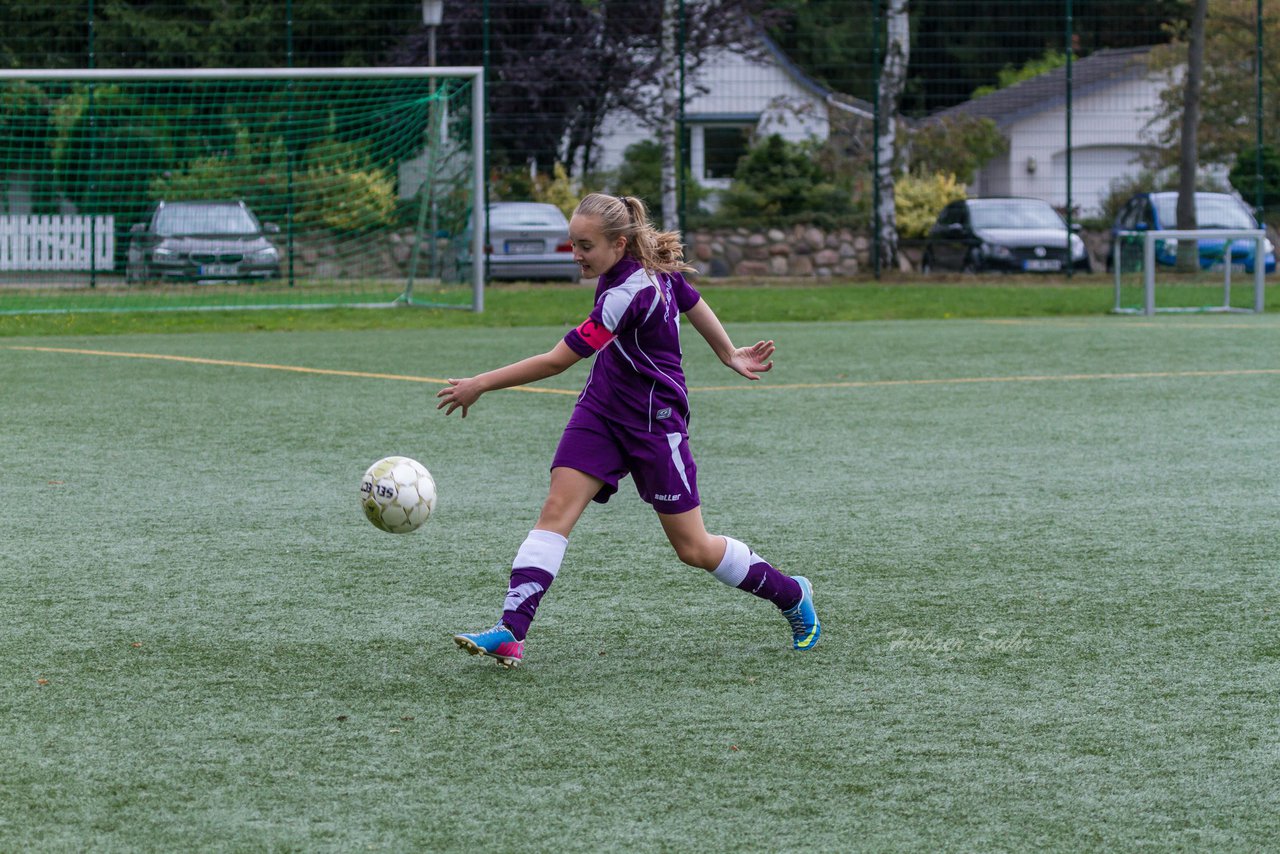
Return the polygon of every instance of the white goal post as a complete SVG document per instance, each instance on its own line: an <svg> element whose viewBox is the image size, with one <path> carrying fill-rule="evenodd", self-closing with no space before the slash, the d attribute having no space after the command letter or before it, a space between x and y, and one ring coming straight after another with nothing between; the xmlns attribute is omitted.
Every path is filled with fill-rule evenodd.
<svg viewBox="0 0 1280 854"><path fill-rule="evenodd" d="M423 140L426 144L425 162L416 164L418 181L434 181L438 175L448 173L458 191L452 201L456 207L469 204L470 208L461 207L459 223L468 223L464 235L456 230L449 233L468 242L471 259L484 259L486 220L485 149L485 120L486 112L485 71L481 66L418 67L333 67L311 68L175 68L153 69L0 69L0 86L50 87L65 84L88 87L89 128L93 128L94 90L104 93L101 98L109 98L111 86L159 87L169 83L221 86L243 81L266 86L285 87L292 93L295 84L319 86L331 81L340 86L343 81L369 81L373 87L380 81L411 83L415 78L423 81L423 91L431 92L413 103L415 107L430 101L431 113ZM430 251L434 261L438 243L447 239L443 230L438 234L421 231L426 220L423 214L413 241L397 239L395 249L404 254L393 261L401 272L402 291L399 297L379 296L367 304L400 304L468 308L479 312L484 309L485 263L471 263L468 270L460 267L456 272L463 279L450 279L459 285L452 290L463 299L457 304L427 302L431 297L420 292L419 300L414 299L414 278L427 279L432 273L418 273L418 253ZM118 288L116 279L127 280L123 273L123 245L129 241L130 222L116 216L116 228L124 234L96 235L86 252L90 254L108 252L99 242L106 237L115 237L114 259L97 259L84 269L89 270L88 289ZM445 144L446 130L442 124L451 111L436 108L436 92L458 92L457 101L464 106L469 93L470 125L457 131L455 147ZM101 153L95 154L95 142L86 138L81 144L81 150L88 152L87 167L75 164L83 173L85 169L104 169L114 165ZM289 287L293 287L293 246L291 230L288 263L281 254L276 280L287 278ZM328 265L338 271L331 275L315 274L327 281L357 277L334 262ZM356 145L345 141L351 138L348 131L348 136L330 146L338 153L357 151ZM280 116L276 126L288 127L293 115L290 105L287 119L282 106L274 106ZM14 217L8 217L0 226L0 232L21 232ZM143 284L152 284L157 267L148 257L146 271L153 276ZM80 269L81 265L59 260L57 269ZM390 190L376 189L393 199L397 189L393 183ZM309 259L311 271L326 264L323 256L318 263ZM57 199L42 199L44 209L61 202ZM458 87L446 90L444 80L458 81ZM178 120L162 115L160 120L170 120L170 132ZM267 290L266 279L256 281L259 290ZM28 264L26 260L9 258L11 264ZM296 177L291 171L288 181L291 188ZM465 305L469 283L471 305ZM288 303L278 302L271 307L286 307ZM325 177L318 169L316 183ZM10 246L7 257L19 251ZM322 307L320 303L308 303L306 307ZM141 294L141 289L134 287L133 295ZM311 128L321 123L313 118ZM393 166L389 181L395 181ZM431 210L434 225L434 195ZM343 305L359 304L349 299ZM391 276L382 274L381 279L385 282ZM240 307L236 305L218 305L215 307ZM214 289L206 288L199 291L211 293ZM439 107L445 107L447 102L440 100ZM317 253L309 246L310 256ZM430 249L418 248L429 243ZM443 81L438 91L436 81ZM438 283L443 287L443 273ZM4 140L0 140L0 149L4 148ZM249 293L249 289L241 288L242 293ZM87 181L100 180L91 176ZM128 300L118 299L122 305ZM0 179L5 176L0 168ZM404 145L399 138L397 144Z"/></svg>
<svg viewBox="0 0 1280 854"><path fill-rule="evenodd" d="M1254 268L1253 272L1254 292L1253 313L1264 312L1266 252L1266 231L1261 229L1194 229L1190 230L1146 230L1117 232L1117 238L1142 236L1143 240L1143 254L1144 304L1141 310L1121 306L1122 239L1114 240L1113 260L1115 298L1114 313L1154 315L1157 311L1155 300L1156 240L1177 239L1222 239L1227 241L1227 249L1223 259L1224 277L1223 306L1204 309L1182 308L1165 308L1158 311L1244 311L1231 308L1230 298L1232 265L1230 254L1230 242L1239 239L1252 239L1254 243Z"/></svg>

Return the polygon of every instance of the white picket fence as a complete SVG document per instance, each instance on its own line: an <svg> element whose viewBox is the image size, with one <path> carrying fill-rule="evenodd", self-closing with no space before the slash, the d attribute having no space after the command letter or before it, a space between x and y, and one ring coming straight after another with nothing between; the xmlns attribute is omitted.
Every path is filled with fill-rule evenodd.
<svg viewBox="0 0 1280 854"><path fill-rule="evenodd" d="M113 270L115 242L113 216L43 215L0 215L0 271L54 271L87 270L108 271Z"/></svg>

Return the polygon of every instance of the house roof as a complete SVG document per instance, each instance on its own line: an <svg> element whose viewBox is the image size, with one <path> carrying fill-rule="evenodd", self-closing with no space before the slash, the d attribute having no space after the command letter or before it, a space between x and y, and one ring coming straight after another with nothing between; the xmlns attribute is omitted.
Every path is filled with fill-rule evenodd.
<svg viewBox="0 0 1280 854"><path fill-rule="evenodd" d="M817 81L801 69L761 27L756 33L767 50L779 67L795 80L800 86L825 102L847 111L863 114L868 117L873 116L873 107L870 103L833 90Z"/></svg>
<svg viewBox="0 0 1280 854"><path fill-rule="evenodd" d="M1066 100L1066 67L1062 66L1013 85L934 113L928 118L937 119L964 116L992 119L999 127L1005 127L1027 116L1062 107ZM1146 60L1152 48L1146 46L1120 49L1103 49L1072 62L1072 86L1073 96L1116 83L1145 76L1149 72Z"/></svg>

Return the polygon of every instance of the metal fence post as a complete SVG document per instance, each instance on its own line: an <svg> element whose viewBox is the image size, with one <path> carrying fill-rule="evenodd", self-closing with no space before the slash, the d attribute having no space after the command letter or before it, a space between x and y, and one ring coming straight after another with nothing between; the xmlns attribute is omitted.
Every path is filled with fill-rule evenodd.
<svg viewBox="0 0 1280 854"><path fill-rule="evenodd" d="M88 108L90 133L88 198L90 210L90 279L89 284L90 288L96 288L97 278L97 219L94 213L97 191L97 122L95 98L95 84L91 81L88 86ZM89 0L87 24L88 58L88 66L91 70L96 67L95 24L95 13L94 0Z"/></svg>
<svg viewBox="0 0 1280 854"><path fill-rule="evenodd" d="M1066 36L1065 79L1065 99L1064 112L1065 128L1064 153L1065 157L1066 203L1065 218L1067 229L1066 262L1068 279L1073 278L1075 265L1072 253L1071 228L1073 219L1072 132L1074 30L1072 0L1065 0L1065 30Z"/></svg>
<svg viewBox="0 0 1280 854"><path fill-rule="evenodd" d="M1156 232L1147 230L1144 234L1143 260L1144 280L1144 315L1153 317L1155 313L1155 256L1154 245Z"/></svg>
<svg viewBox="0 0 1280 854"><path fill-rule="evenodd" d="M677 208L677 215L680 233L684 234L687 228L687 201L688 147L686 143L685 113L686 103L686 70L685 57L686 31L685 8L684 0L679 0L678 7L677 51L678 59L678 84L679 88L676 125L677 139L675 143L678 151L676 180L678 197Z"/></svg>
<svg viewBox="0 0 1280 854"><path fill-rule="evenodd" d="M1257 0L1256 7L1255 38L1255 127L1256 131L1255 154L1255 216L1260 223L1264 223L1265 201L1263 170L1263 57L1263 0Z"/></svg>
<svg viewBox="0 0 1280 854"><path fill-rule="evenodd" d="M872 185L873 191L872 236L871 247L874 278L879 280L881 276L880 228L879 138L881 133L880 62L881 0L875 0L872 19L873 35L872 47L873 129L872 154Z"/></svg>

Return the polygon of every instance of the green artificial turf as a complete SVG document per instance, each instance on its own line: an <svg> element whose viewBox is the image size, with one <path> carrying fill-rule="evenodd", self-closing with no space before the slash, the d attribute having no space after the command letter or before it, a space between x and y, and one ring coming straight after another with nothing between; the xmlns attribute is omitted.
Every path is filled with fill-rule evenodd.
<svg viewBox="0 0 1280 854"><path fill-rule="evenodd" d="M816 284L810 280L750 283L738 280L700 280L696 283L726 322L832 321L1069 316L1100 316L1116 305L1112 279L1097 275L1071 277L933 278L922 281L891 277L881 281L844 281ZM402 328L411 329L567 325L579 323L591 304L594 282L577 285L529 284L492 285L486 288L484 313L477 314L467 310L400 306L395 308L269 308L226 310L184 310L180 292L164 311L74 311L75 306L91 304L95 294L76 293L76 300L50 303L66 311L24 314L0 312L0 337L47 335L106 335L208 331L307 331ZM1156 288L1160 308L1220 306L1223 300L1221 283L1213 273L1187 278L1165 273ZM1137 276L1129 275L1121 290L1121 306L1142 306L1144 297ZM1232 305L1240 309L1253 307L1252 284L1237 282L1231 293ZM96 295L107 306L111 305L112 292Z"/></svg>
<svg viewBox="0 0 1280 854"><path fill-rule="evenodd" d="M745 323L776 323L780 321L890 320L968 318L1030 318L1034 316L1103 315L1116 301L1110 280L1098 276L1053 280L1019 278L874 282L728 284L711 280L697 283L724 320ZM586 282L575 287L564 284L514 284L486 288L484 314L465 310L399 306L392 309L273 309L205 311L181 310L177 301L170 311L70 311L51 314L0 314L0 338L22 335L86 335L197 332L253 332L257 330L400 329L473 328L578 324L589 308L594 285ZM1221 287L1161 282L1160 306L1200 306L1221 303ZM1142 304L1140 288L1126 284L1122 296L1125 306ZM1252 292L1240 286L1232 291L1235 306L1252 306Z"/></svg>
<svg viewBox="0 0 1280 854"><path fill-rule="evenodd" d="M777 369L754 385L721 368L695 335L686 339L694 447L708 528L737 537L786 571L811 577L825 634L812 653L790 651L787 624L766 604L679 564L631 485L583 518L516 672L459 653L448 636L493 623L512 558L544 498L549 460L586 366L540 385L566 393L493 392L464 420L434 411L435 377L466 375L551 346L564 331L558 317L541 326L13 337L0 340L0 527L0 851L604 851L1265 850L1278 834L1280 755L1275 699L1280 688L1277 462L1280 323L1268 316L730 323L737 341L777 340ZM371 461L394 452L422 460L440 484L438 513L419 533L395 537L372 528L358 510L358 479ZM93 354L97 350L206 360L179 361Z"/></svg>

